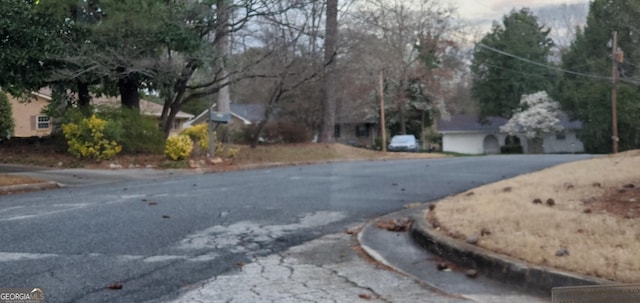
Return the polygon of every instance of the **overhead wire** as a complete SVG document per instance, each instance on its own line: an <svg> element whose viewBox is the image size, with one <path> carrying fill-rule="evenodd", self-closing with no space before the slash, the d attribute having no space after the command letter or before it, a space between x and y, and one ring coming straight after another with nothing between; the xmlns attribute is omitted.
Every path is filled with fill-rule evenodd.
<svg viewBox="0 0 640 303"><path fill-rule="evenodd" d="M468 42L474 43L476 45L484 49L506 56L531 64L547 68L553 70L569 74L602 80L612 81L613 77L594 74L583 73L565 69L560 67L554 66L544 63L534 61L523 57L500 50L486 45L482 43L472 41L467 38L462 37L457 34L453 34L456 36ZM618 81L636 85L640 85L638 82L628 79L622 78L618 78Z"/></svg>

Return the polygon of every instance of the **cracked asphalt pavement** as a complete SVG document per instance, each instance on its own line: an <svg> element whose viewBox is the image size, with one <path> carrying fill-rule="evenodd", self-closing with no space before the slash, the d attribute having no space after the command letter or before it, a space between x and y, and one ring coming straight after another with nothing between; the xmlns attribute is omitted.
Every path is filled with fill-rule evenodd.
<svg viewBox="0 0 640 303"><path fill-rule="evenodd" d="M470 302L463 299L434 291L410 278L382 268L362 257L354 247L357 243L354 236L342 233L325 236L301 245L293 247L283 252L255 259L250 263L239 266L236 272L218 276L194 286L180 295L177 299L168 302L178 303L209 302L254 302L258 303L277 302L402 302L443 303Z"/></svg>

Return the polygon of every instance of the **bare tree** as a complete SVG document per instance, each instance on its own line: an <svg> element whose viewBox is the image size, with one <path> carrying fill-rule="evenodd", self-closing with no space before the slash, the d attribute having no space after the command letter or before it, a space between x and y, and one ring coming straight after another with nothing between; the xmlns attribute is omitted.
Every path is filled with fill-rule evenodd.
<svg viewBox="0 0 640 303"><path fill-rule="evenodd" d="M269 121L276 107L286 94L290 94L303 85L317 78L323 70L323 64L316 64L314 51L316 47L313 42L316 38L314 33L318 29L313 29L316 23L317 15L315 9L309 13L306 9L284 11L280 14L264 18L260 26L264 29L260 37L266 52L272 54L264 63L262 67L256 65L256 68L267 69L274 73L274 76L266 79L270 84L269 92L265 99L265 108L264 117L254 130L251 136L251 146L256 147L261 133Z"/></svg>
<svg viewBox="0 0 640 303"><path fill-rule="evenodd" d="M384 70L385 78L385 90L396 109L401 133L407 133L405 112L408 104L406 92L409 85L417 81L425 85L428 92L434 98L443 100L443 92L446 88L444 84L452 79L452 67L446 62L447 56L456 46L450 34L457 28L454 8L444 5L436 0L419 1L383 0L369 0L361 2L353 14L354 23L352 27L358 29L363 40L359 41L364 45L352 47L352 50L362 49L368 49L369 63L371 69Z"/></svg>
<svg viewBox="0 0 640 303"><path fill-rule="evenodd" d="M565 3L561 4L544 6L536 10L536 14L538 17L541 24L544 25L550 29L550 36L554 42L556 50L561 53L568 48L575 37L576 33L576 30L585 26L588 12L588 3L582 3L568 4Z"/></svg>

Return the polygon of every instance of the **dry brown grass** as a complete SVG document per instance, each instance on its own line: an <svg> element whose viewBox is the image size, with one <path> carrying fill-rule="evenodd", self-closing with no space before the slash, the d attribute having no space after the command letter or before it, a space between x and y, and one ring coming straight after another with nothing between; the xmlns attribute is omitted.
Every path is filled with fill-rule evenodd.
<svg viewBox="0 0 640 303"><path fill-rule="evenodd" d="M439 201L432 215L450 235L463 239L475 235L480 237L478 246L536 264L544 265L624 283L640 283L640 277L640 224L640 218L626 219L605 212L585 211L593 201L600 199L606 192L630 183L640 184L640 150L617 155L570 163L488 185ZM569 256L557 257L556 251L567 248ZM482 228L490 230L491 234L480 236ZM545 203L550 198L555 200L555 206L549 206ZM535 199L540 199L542 204L531 203Z"/></svg>
<svg viewBox="0 0 640 303"><path fill-rule="evenodd" d="M6 186L22 184L32 184L45 182L45 181L38 179L31 178L27 177L19 176L12 175L0 174L0 186Z"/></svg>
<svg viewBox="0 0 640 303"><path fill-rule="evenodd" d="M233 163L238 164L282 163L305 163L323 161L350 160L400 159L417 158L426 158L445 157L441 154L423 153L385 153L376 151L353 147L341 144L282 144L280 145L271 145L257 146L254 150L248 146L236 146L241 149Z"/></svg>

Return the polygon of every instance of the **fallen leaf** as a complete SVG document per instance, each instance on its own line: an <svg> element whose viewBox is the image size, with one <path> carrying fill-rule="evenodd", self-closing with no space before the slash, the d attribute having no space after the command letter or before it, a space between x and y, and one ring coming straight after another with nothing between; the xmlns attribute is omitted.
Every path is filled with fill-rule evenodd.
<svg viewBox="0 0 640 303"><path fill-rule="evenodd" d="M358 297L362 299L369 300L372 298L371 295L367 294L359 294Z"/></svg>
<svg viewBox="0 0 640 303"><path fill-rule="evenodd" d="M485 227L481 229L481 236L490 235L491 235L491 231L487 228Z"/></svg>
<svg viewBox="0 0 640 303"><path fill-rule="evenodd" d="M555 200L552 198L550 198L546 200L546 204L549 206L554 206L555 204Z"/></svg>
<svg viewBox="0 0 640 303"><path fill-rule="evenodd" d="M443 271L449 268L448 264L444 263L443 264L442 262L437 264L437 269L441 271Z"/></svg>
<svg viewBox="0 0 640 303"><path fill-rule="evenodd" d="M412 222L412 220L408 218L397 218L399 219L394 219L390 220L377 222L376 226L379 228L394 232L404 232L408 231L410 226Z"/></svg>
<svg viewBox="0 0 640 303"><path fill-rule="evenodd" d="M110 285L106 288L114 290L119 290L123 288L123 284L119 283L115 283Z"/></svg>
<svg viewBox="0 0 640 303"><path fill-rule="evenodd" d="M357 229L347 229L349 230L345 230L345 233L349 235L353 235L358 234L359 230Z"/></svg>
<svg viewBox="0 0 640 303"><path fill-rule="evenodd" d="M478 275L478 271L474 269L470 269L465 272L465 275L470 278L476 278Z"/></svg>

